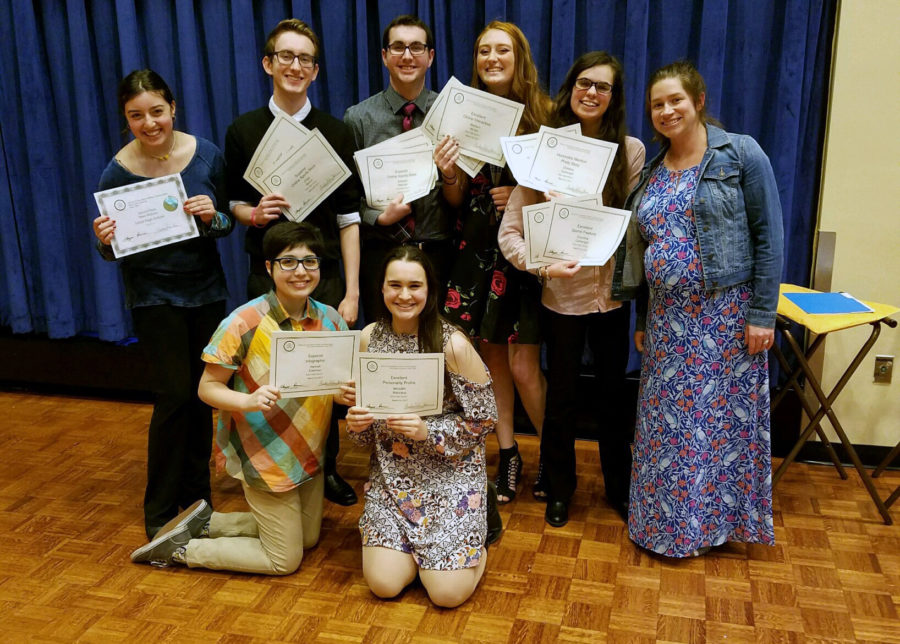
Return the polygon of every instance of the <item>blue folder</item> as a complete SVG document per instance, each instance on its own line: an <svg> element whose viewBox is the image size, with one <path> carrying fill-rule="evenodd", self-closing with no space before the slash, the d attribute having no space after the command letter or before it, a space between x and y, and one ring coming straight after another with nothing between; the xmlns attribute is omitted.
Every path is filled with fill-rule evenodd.
<svg viewBox="0 0 900 644"><path fill-rule="evenodd" d="M828 293L783 293L784 297L792 302L808 314L828 314L861 313L872 312L872 309L849 294L838 292L830 292Z"/></svg>

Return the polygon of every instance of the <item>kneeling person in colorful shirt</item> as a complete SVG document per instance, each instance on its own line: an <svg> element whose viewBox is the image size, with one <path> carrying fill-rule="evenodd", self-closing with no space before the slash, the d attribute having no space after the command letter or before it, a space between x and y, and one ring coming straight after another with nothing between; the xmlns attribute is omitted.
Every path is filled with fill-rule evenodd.
<svg viewBox="0 0 900 644"><path fill-rule="evenodd" d="M132 561L163 566L177 564L212 569L278 575L294 573L302 562L303 550L317 544L321 525L323 498L322 452L332 410L332 398L344 405L343 394L282 399L277 388L269 383L271 333L275 331L347 331L347 325L336 310L309 297L318 284L322 241L318 232L308 224L284 222L270 228L262 243L266 267L274 282L274 290L236 309L221 323L201 356L206 365L198 390L200 399L219 410L216 434L216 459L218 467L240 481L251 512L214 513L203 500L196 503L166 525L154 540L132 553Z"/></svg>

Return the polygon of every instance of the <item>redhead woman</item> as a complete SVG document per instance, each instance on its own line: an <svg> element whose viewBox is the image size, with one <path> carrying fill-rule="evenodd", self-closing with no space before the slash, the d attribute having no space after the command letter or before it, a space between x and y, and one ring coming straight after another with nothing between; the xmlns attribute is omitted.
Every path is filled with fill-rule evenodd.
<svg viewBox="0 0 900 644"><path fill-rule="evenodd" d="M459 255L451 273L443 315L464 330L476 344L493 380L499 415L497 430L500 456L496 481L500 504L516 498L523 465L514 436L514 406L516 389L531 421L539 434L543 423L546 381L540 367L539 283L534 276L516 270L502 255L497 244L497 232L515 183L509 170L488 164L472 179L454 165L460 154L458 142L447 137L436 146L435 158L443 178L443 193L449 203L461 209ZM494 21L487 25L476 40L473 59L472 86L498 96L523 103L525 107L519 130L520 134L535 132L548 118L550 100L540 88L528 41L517 26L508 22ZM540 475L534 489L537 496L545 495Z"/></svg>
<svg viewBox="0 0 900 644"><path fill-rule="evenodd" d="M586 339L592 351L596 387L594 400L600 425L598 441L607 501L624 517L627 511L630 436L624 399L624 382L628 356L630 307L611 295L613 260L600 267L579 267L576 262L560 262L537 271L543 281L542 299L549 379L545 419L541 439L541 452L549 487L545 521L556 528L567 524L569 502L576 488L574 420L579 404L578 379ZM619 144L603 194L603 203L613 207L623 207L629 189L636 183L646 152L639 140L626 136L622 63L606 52L596 51L579 56L567 74L554 103L554 121L558 127L578 122L583 135ZM525 270L526 252L522 222L522 207L546 200L543 194L520 186L512 193L499 234L499 245L506 258L520 270Z"/></svg>
<svg viewBox="0 0 900 644"><path fill-rule="evenodd" d="M441 414L424 418L408 413L377 421L367 408L352 406L347 413L349 438L361 444L373 446L369 481L365 486L365 507L359 523L363 547L363 572L371 591L382 599L397 596L418 575L431 600L440 607L455 607L470 598L481 578L487 561L486 544L498 537L501 526L493 486L487 492L484 441L497 422L496 405L488 371L466 336L439 316L439 294L441 289L427 255L415 246L399 246L388 253L381 271L383 307L379 320L362 330L361 350L382 353L443 353L445 358L444 402Z"/></svg>
<svg viewBox="0 0 900 644"><path fill-rule="evenodd" d="M616 284L623 292L634 291L643 277L649 287L649 313L638 320L634 343L643 354L631 490L629 535L639 546L670 557L696 556L728 541L774 543L771 495L770 407L767 351L773 342L775 315L783 257L782 213L772 168L766 155L752 137L723 131L706 114L706 85L696 68L688 62L677 62L655 71L648 84L647 107L653 127L663 144L661 152L648 164L627 203L633 214L632 238L618 258Z"/></svg>
<svg viewBox="0 0 900 644"><path fill-rule="evenodd" d="M198 499L210 500L209 462L212 442L212 410L195 395L203 368L199 356L225 312L226 282L214 239L230 233L234 222L224 197L224 162L221 152L210 142L175 129L176 102L166 82L156 73L148 69L132 72L120 82L118 90L119 107L134 138L116 153L101 176L99 188L105 190L175 173L180 174L189 198L183 204L184 212L196 219L200 237L130 255L120 260L127 306L131 311L135 332L147 356L157 395L148 433L148 472L144 503L145 529L151 540L161 527ZM115 259L110 245L116 233L116 221L102 215L94 219L93 226L101 256L110 261Z"/></svg>

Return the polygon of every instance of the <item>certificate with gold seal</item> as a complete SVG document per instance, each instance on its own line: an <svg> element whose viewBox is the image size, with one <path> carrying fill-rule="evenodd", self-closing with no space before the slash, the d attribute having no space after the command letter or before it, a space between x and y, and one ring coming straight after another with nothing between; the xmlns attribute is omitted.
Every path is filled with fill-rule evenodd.
<svg viewBox="0 0 900 644"><path fill-rule="evenodd" d="M112 252L118 258L200 236L194 217L185 213L182 207L187 197L180 174L173 174L94 193L95 200L101 214L107 216L117 224L111 243Z"/></svg>

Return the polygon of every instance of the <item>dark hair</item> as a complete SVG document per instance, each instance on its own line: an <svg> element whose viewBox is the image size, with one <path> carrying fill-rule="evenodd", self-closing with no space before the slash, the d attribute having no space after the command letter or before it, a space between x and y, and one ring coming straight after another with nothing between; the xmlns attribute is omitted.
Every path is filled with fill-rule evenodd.
<svg viewBox="0 0 900 644"><path fill-rule="evenodd" d="M396 17L391 21L383 31L382 40L382 49L387 50L390 44L389 40L391 28L401 26L407 26L418 27L424 30L426 35L426 45L428 49L434 49L434 39L433 34L429 26L416 16L405 14Z"/></svg>
<svg viewBox="0 0 900 644"><path fill-rule="evenodd" d="M550 110L550 99L540 86L537 70L534 63L529 43L520 28L513 23L494 20L489 23L476 38L474 48L472 76L471 86L483 90L487 89L478 74L478 51L481 38L490 30L497 30L507 34L513 43L514 71L510 92L507 98L524 104L525 108L518 129L518 133L530 133L537 132L542 124L548 121Z"/></svg>
<svg viewBox="0 0 900 644"><path fill-rule="evenodd" d="M281 20L268 34L264 48L263 55L267 57L274 55L275 51L274 49L276 41L281 34L287 32L293 32L305 36L310 39L314 47L314 56L318 61L320 52L320 41L318 37L311 27L303 21L295 18Z"/></svg>
<svg viewBox="0 0 900 644"><path fill-rule="evenodd" d="M621 208L628 194L628 162L626 156L625 138L627 133L624 90L624 72L620 61L606 51L592 51L582 55L573 63L564 80L554 101L554 120L559 127L579 121L571 108L571 99L575 82L584 70L600 65L608 65L613 71L613 87L607 109L602 118L599 134L597 138L618 144L616 155L603 194L604 205Z"/></svg>
<svg viewBox="0 0 900 644"><path fill-rule="evenodd" d="M278 257L281 252L299 245L304 245L317 256L321 257L324 252L324 243L322 237L317 228L307 222L280 222L271 227L264 235L262 243L263 256L267 261L271 261Z"/></svg>
<svg viewBox="0 0 900 644"><path fill-rule="evenodd" d="M656 83L669 78L674 78L680 81L685 92L691 99L697 112L699 122L704 125L709 124L721 127L722 123L707 114L705 97L706 91L706 84L694 63L688 60L679 60L655 70L649 78L646 91L646 111L654 131L654 140L665 140L664 136L658 133L652 123L650 96L651 90ZM701 106L701 96L704 99Z"/></svg>
<svg viewBox="0 0 900 644"><path fill-rule="evenodd" d="M378 284L383 286L388 266L392 261L406 261L420 264L424 271L426 278L427 293L425 305L419 317L418 332L418 339L419 351L423 353L430 353L443 352L442 329L442 317L439 311L439 305L440 285L437 278L436 272L428 256L416 246L410 245L403 245L393 248L386 256L381 267ZM391 316L382 298L380 302L378 317L389 324L391 320Z"/></svg>
<svg viewBox="0 0 900 644"><path fill-rule="evenodd" d="M174 101L174 97L168 85L158 73L149 69L133 70L120 81L117 90L119 109L123 114L125 110L125 104L133 98L145 92L158 93L170 106Z"/></svg>

